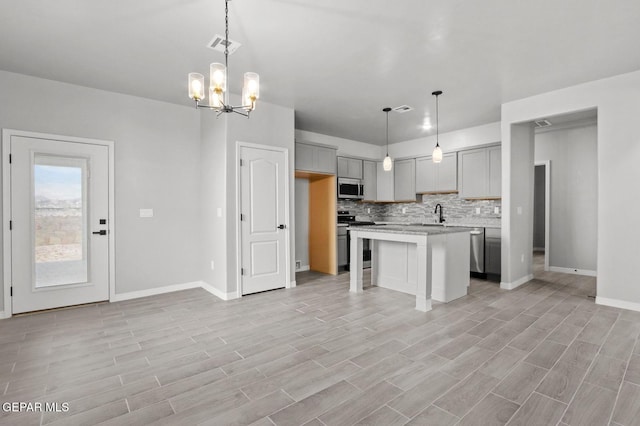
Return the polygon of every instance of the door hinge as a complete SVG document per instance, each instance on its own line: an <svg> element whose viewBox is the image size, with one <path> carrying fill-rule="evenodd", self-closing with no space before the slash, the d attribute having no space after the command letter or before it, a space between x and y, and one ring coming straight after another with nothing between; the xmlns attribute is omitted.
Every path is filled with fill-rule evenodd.
<svg viewBox="0 0 640 426"><path fill-rule="evenodd" d="M11 285L10 290L10 297L14 296L13 295L13 288Z"/></svg>
<svg viewBox="0 0 640 426"><path fill-rule="evenodd" d="M12 161L12 154L9 154L9 162L11 165Z"/></svg>
<svg viewBox="0 0 640 426"><path fill-rule="evenodd" d="M245 220L245 218L244 214L240 214L240 220L243 221Z"/></svg>
<svg viewBox="0 0 640 426"><path fill-rule="evenodd" d="M244 166L244 163L242 159L240 159L240 166Z"/></svg>
<svg viewBox="0 0 640 426"><path fill-rule="evenodd" d="M244 268L241 268L241 275L244 276Z"/></svg>
<svg viewBox="0 0 640 426"><path fill-rule="evenodd" d="M10 220L9 223L9 230L12 230L12 220Z"/></svg>

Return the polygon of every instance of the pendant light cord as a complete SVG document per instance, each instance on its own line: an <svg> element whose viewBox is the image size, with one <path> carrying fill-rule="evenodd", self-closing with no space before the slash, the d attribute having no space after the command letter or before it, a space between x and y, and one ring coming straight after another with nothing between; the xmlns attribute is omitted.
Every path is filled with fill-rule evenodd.
<svg viewBox="0 0 640 426"><path fill-rule="evenodd" d="M228 60L229 30L228 7L228 0L225 0L225 49L224 53L225 57L225 84L228 84ZM229 97L228 91L229 92L228 88L224 88L226 89L224 95L225 99L224 100L224 104L229 105L228 95Z"/></svg>
<svg viewBox="0 0 640 426"><path fill-rule="evenodd" d="M439 147L439 102L438 100L439 96L440 95L436 94L436 142L437 140L436 146Z"/></svg>
<svg viewBox="0 0 640 426"><path fill-rule="evenodd" d="M389 134L388 117L389 111L386 111L386 155L388 158L388 146Z"/></svg>

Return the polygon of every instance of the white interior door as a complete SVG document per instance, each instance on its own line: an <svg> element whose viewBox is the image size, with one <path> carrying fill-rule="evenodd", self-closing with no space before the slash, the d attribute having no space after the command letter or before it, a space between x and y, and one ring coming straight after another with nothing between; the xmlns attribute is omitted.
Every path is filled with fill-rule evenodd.
<svg viewBox="0 0 640 426"><path fill-rule="evenodd" d="M12 312L17 313L109 300L109 215L108 146L20 136L13 135L10 142L11 162L11 258Z"/></svg>
<svg viewBox="0 0 640 426"><path fill-rule="evenodd" d="M241 217L242 261L243 274L241 278L243 295L285 287L286 279L288 234L286 219L286 191L285 152L242 146L240 150L241 166Z"/></svg>

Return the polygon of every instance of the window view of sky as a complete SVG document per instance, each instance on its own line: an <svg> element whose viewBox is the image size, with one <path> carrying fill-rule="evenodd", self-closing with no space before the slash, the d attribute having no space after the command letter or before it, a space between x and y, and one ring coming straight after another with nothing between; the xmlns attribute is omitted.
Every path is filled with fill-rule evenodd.
<svg viewBox="0 0 640 426"><path fill-rule="evenodd" d="M44 165L35 165L34 170L35 195L36 199L45 198L53 200L72 200L81 198L82 190L82 169L79 167L71 167Z"/></svg>

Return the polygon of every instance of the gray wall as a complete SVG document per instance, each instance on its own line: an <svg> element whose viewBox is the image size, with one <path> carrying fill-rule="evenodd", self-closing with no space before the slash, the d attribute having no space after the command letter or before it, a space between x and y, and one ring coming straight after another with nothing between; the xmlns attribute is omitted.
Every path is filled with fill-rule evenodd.
<svg viewBox="0 0 640 426"><path fill-rule="evenodd" d="M200 195L202 214L201 232L199 236L202 250L202 256L199 260L202 280L223 293L227 292L227 236L226 227L227 205L226 191L227 181L226 145L227 119L226 115L216 118L214 113L203 111L201 117L201 155L200 159L201 169L201 191ZM210 269L213 260L215 269ZM221 216L217 216L220 209Z"/></svg>
<svg viewBox="0 0 640 426"><path fill-rule="evenodd" d="M200 115L191 108L0 71L0 92L3 96L0 111L0 127L5 128L72 136L111 140L115 141L116 294L200 280L198 265L200 251L197 242L199 237ZM139 219L139 208L154 208L155 218Z"/></svg>
<svg viewBox="0 0 640 426"><path fill-rule="evenodd" d="M597 271L597 212L598 202L597 184L598 180L597 167L597 126L592 124L584 127L556 130L535 134L535 161L551 160L551 172L550 229L549 266L590 271Z"/></svg>
<svg viewBox="0 0 640 426"><path fill-rule="evenodd" d="M309 179L297 178L295 180L295 222L296 226L295 233L295 259L301 262L301 267L309 266L309 245L308 241L309 237Z"/></svg>
<svg viewBox="0 0 640 426"><path fill-rule="evenodd" d="M545 165L535 165L534 186L534 214L533 247L535 249L545 249L545 170Z"/></svg>

